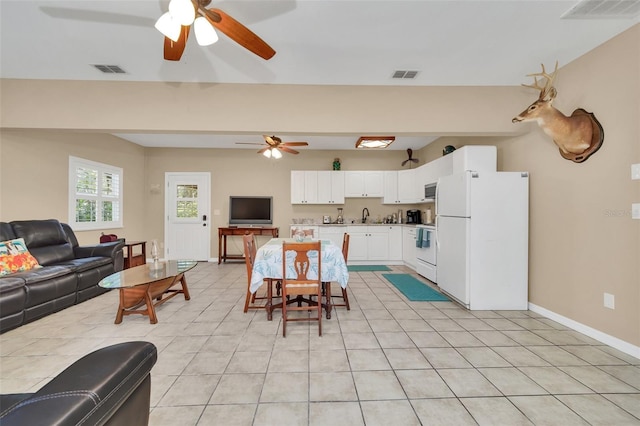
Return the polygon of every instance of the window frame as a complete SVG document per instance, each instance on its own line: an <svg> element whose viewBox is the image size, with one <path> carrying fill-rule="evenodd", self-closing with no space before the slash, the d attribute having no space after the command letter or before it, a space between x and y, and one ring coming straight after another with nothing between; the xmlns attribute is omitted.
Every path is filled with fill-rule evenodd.
<svg viewBox="0 0 640 426"><path fill-rule="evenodd" d="M119 228L123 228L123 214L124 210L123 199L123 192L124 182L123 169L118 167L73 156L69 156L68 216L68 223L73 230L83 231L88 230L97 230ZM97 172L97 195L83 194L76 193L77 183L77 169L80 167L88 168ZM76 216L77 212L76 205L78 199L88 199L96 201L96 220L89 222L76 222ZM102 195L101 192L103 176L106 173L117 175L119 182L117 195L112 197ZM118 220L114 221L102 221L102 201L116 201L118 206L117 213Z"/></svg>

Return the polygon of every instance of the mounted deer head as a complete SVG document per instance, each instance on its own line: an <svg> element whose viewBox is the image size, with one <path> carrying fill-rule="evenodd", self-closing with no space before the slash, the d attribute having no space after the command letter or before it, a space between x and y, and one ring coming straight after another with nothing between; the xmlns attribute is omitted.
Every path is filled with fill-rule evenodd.
<svg viewBox="0 0 640 426"><path fill-rule="evenodd" d="M557 71L558 63L556 62L555 68L552 74L547 73L543 63L542 72L528 75L534 78L534 84L524 86L539 90L539 98L511 121L514 123L528 121L536 121L543 131L552 138L555 144L559 147L560 153L564 158L577 162L582 162L599 149L602 144L604 135L603 129L593 114L581 109L576 109L569 118L554 107L552 103L558 93L553 85ZM543 79L543 85L538 81L538 77Z"/></svg>

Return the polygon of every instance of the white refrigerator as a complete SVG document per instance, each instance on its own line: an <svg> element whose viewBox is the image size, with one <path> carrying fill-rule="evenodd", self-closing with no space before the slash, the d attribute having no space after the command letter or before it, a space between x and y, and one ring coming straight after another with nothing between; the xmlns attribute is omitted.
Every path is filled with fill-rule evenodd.
<svg viewBox="0 0 640 426"><path fill-rule="evenodd" d="M443 177L438 180L436 199L437 270L438 284L443 291L471 310L528 310L528 172L476 172L468 171Z"/></svg>

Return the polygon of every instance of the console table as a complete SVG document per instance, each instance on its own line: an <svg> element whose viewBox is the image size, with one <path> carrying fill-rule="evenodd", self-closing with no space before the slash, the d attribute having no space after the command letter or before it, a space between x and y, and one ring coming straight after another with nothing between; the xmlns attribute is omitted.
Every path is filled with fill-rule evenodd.
<svg viewBox="0 0 640 426"><path fill-rule="evenodd" d="M218 264L227 260L244 260L244 255L231 255L227 254L227 236L239 236L251 233L258 235L269 235L277 239L279 235L279 228L275 227L220 227L218 230Z"/></svg>

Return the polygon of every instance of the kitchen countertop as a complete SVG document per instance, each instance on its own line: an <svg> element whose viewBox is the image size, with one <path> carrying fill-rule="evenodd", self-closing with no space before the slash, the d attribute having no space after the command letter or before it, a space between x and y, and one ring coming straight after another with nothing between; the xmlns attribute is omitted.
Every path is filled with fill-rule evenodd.
<svg viewBox="0 0 640 426"><path fill-rule="evenodd" d="M357 226L404 226L415 227L417 224L408 224L404 223L400 224L396 223L397 224L389 223L348 223L340 224L334 223L328 224L317 223L313 224L290 224L290 226L309 226L330 227L334 227ZM427 226L433 226L432 224Z"/></svg>

